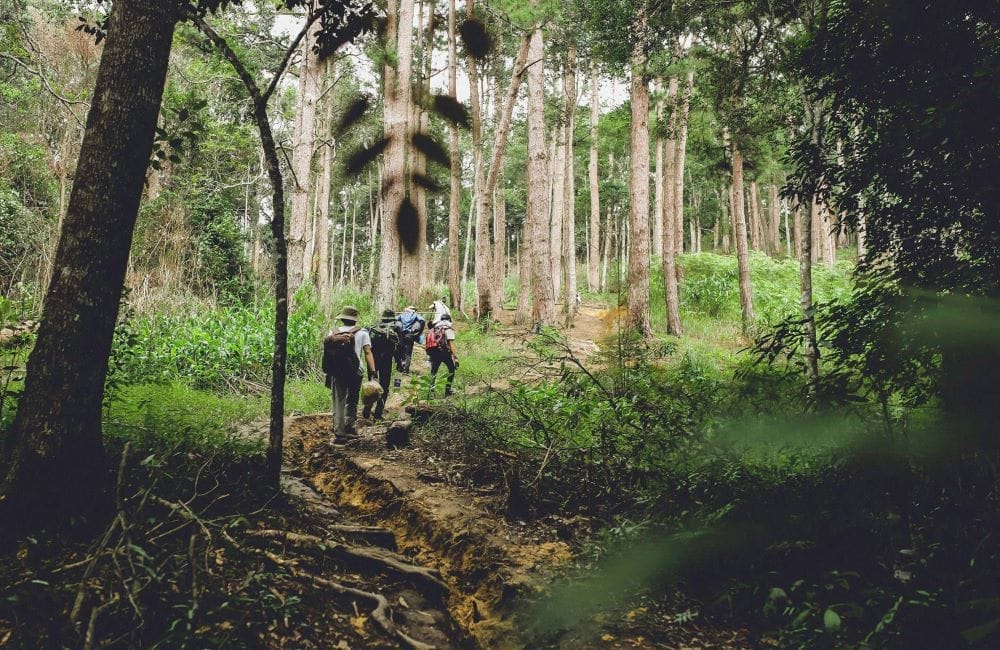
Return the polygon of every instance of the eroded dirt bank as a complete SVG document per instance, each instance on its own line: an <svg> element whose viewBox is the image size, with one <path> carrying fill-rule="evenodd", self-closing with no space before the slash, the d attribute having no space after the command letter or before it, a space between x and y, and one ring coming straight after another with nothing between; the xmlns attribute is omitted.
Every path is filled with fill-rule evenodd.
<svg viewBox="0 0 1000 650"><path fill-rule="evenodd" d="M411 449L389 451L385 449L384 428L371 428L357 446L333 451L328 444L330 415L321 414L290 419L287 429L290 469L352 518L393 531L400 552L419 564L438 570L449 587L448 608L455 620L483 648L515 648L523 645L512 620L516 598L542 588L545 578L572 560L573 554L568 543L559 539L557 529L506 521L499 510L502 506L497 495L487 490L472 492L444 484L440 473L427 471L427 458L416 461L421 452Z"/></svg>

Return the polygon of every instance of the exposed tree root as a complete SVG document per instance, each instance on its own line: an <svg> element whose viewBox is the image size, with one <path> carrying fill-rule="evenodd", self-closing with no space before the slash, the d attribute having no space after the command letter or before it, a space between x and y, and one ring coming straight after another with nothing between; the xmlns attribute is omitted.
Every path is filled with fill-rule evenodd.
<svg viewBox="0 0 1000 650"><path fill-rule="evenodd" d="M438 596L448 593L448 588L436 570L414 565L403 556L376 547L364 548L348 546L335 540L281 530L249 530L244 533L249 537L255 537L284 542L295 546L312 548L333 556L339 559L360 562L412 580L421 585L429 587Z"/></svg>
<svg viewBox="0 0 1000 650"><path fill-rule="evenodd" d="M389 615L390 609L388 600L380 594L365 591L347 586L306 572L294 567L289 567L285 562L285 568L296 578L310 582L315 585L345 595L349 595L367 599L375 603L376 607L370 614L372 618L386 633L391 634L415 650L433 650L434 646L426 644L406 635L403 631L390 620Z"/></svg>

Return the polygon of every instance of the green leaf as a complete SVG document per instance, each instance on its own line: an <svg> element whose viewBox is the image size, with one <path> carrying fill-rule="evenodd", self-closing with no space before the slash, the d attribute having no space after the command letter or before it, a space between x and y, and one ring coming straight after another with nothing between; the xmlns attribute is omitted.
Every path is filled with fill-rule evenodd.
<svg viewBox="0 0 1000 650"><path fill-rule="evenodd" d="M838 631L841 627L841 617L833 610L829 608L825 610L823 619L825 628L829 631Z"/></svg>

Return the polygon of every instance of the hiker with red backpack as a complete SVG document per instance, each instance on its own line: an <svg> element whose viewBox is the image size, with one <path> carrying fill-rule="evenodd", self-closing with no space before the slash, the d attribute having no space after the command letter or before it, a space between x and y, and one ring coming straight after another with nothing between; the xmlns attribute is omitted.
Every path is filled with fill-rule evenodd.
<svg viewBox="0 0 1000 650"><path fill-rule="evenodd" d="M451 396L455 372L459 365L455 342L455 333L452 323L450 314L443 314L435 324L428 332L425 338L425 349L428 355L431 366L430 372L431 378L429 392L433 394L436 381L436 374L441 364L445 365L449 372L446 382L445 391L445 397Z"/></svg>
<svg viewBox="0 0 1000 650"><path fill-rule="evenodd" d="M393 366L393 361L398 352L401 342L400 326L392 309L387 309L382 312L380 323L368 328L377 376L383 391L374 408L374 419L379 420L383 419L383 414L389 391ZM366 403L362 416L367 419L371 414L371 406Z"/></svg>
<svg viewBox="0 0 1000 650"><path fill-rule="evenodd" d="M325 337L322 367L327 377L327 385L332 388L334 444L341 445L357 438L356 422L359 397L364 369L367 369L369 380L376 376L376 367L371 348L371 339L367 331L358 326L359 312L355 306L346 306L336 318L343 324Z"/></svg>

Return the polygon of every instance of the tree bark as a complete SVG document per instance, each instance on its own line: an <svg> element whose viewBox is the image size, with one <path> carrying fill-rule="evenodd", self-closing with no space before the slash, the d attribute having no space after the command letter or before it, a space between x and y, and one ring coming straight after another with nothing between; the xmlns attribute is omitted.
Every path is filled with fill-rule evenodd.
<svg viewBox="0 0 1000 650"><path fill-rule="evenodd" d="M565 142L565 128L556 127L553 136L551 143L553 155L550 168L551 173L552 199L550 218L550 258L553 283L553 299L557 304L562 294L564 277L563 268L563 226L565 207Z"/></svg>
<svg viewBox="0 0 1000 650"><path fill-rule="evenodd" d="M751 279L750 274L747 223L744 202L744 180L743 157L737 142L733 137L731 144L732 178L733 185L732 196L732 211L735 241L737 253L743 333L748 336L752 333L755 319L752 297Z"/></svg>
<svg viewBox="0 0 1000 650"><path fill-rule="evenodd" d="M398 24L393 22L395 0L389 0L389 42L392 42L392 29L395 25L396 58L397 64L395 71L388 67L385 72L386 89L385 106L386 131L389 139L385 156L385 177L382 190L384 204L380 266L380 275L374 302L377 310L394 307L400 283L401 253L398 226L398 220L406 192L405 172L409 117L411 98L410 82L412 61L413 0L399 0Z"/></svg>
<svg viewBox="0 0 1000 650"><path fill-rule="evenodd" d="M174 28L179 17L178 4L119 0L112 5L109 26L69 203L56 253L55 269L43 303L44 317L28 362L25 387L11 431L4 440L2 458L5 469L0 488L0 537L10 539L37 526L59 521L69 514L86 515L100 509L105 477L101 425L101 409L110 352L138 209L162 97Z"/></svg>
<svg viewBox="0 0 1000 650"><path fill-rule="evenodd" d="M325 307L329 305L330 288L329 259L329 212L332 177L332 170L334 163L334 145L332 141L333 127L334 98L332 94L327 100L326 125L326 135L331 141L323 146L322 166L319 183L319 200L317 220L318 273L317 282L319 289L320 304ZM331 78L335 69L332 59L328 65Z"/></svg>
<svg viewBox="0 0 1000 650"><path fill-rule="evenodd" d="M768 227L769 253L774 256L780 255L781 246L780 241L781 209L778 188L776 184L772 184L768 186L768 208L770 216Z"/></svg>
<svg viewBox="0 0 1000 650"><path fill-rule="evenodd" d="M761 214L759 208L759 194L756 181L749 182L749 213L751 248L754 250L764 250L764 241L762 237L764 230L761 223Z"/></svg>
<svg viewBox="0 0 1000 650"><path fill-rule="evenodd" d="M664 187L673 180L668 178L664 165L664 154L665 144L662 132L664 113L663 87L661 78L657 78L654 82L654 91L657 96L655 111L657 127L655 146L654 199L652 238L652 258L662 258L663 254L664 214Z"/></svg>
<svg viewBox="0 0 1000 650"><path fill-rule="evenodd" d="M600 255L600 197L599 174L598 145L598 129L600 114L598 76L596 64L592 61L590 66L591 86L591 97L590 101L591 113L589 162L588 168L590 192L590 214L588 246L588 287L591 292L602 290L598 266Z"/></svg>
<svg viewBox="0 0 1000 650"><path fill-rule="evenodd" d="M302 61L299 79L299 92L291 159L291 168L293 180L288 241L289 251L289 300L303 283L311 263L306 257L310 210L309 199L313 154L316 137L316 110L321 88L322 66L314 49L317 33L321 26L317 23L301 41ZM315 12L319 4L318 0L310 2L310 12Z"/></svg>
<svg viewBox="0 0 1000 650"><path fill-rule="evenodd" d="M471 118L472 122L471 136L475 160L475 172L476 239L474 260L477 297L477 318L482 319L490 318L493 310L493 266L489 227L489 199L490 195L485 176L485 166L482 131L482 111L479 89L480 83L477 60L470 54L467 58L467 66L469 78ZM474 0L466 0L466 18L472 18L474 9Z"/></svg>
<svg viewBox="0 0 1000 650"><path fill-rule="evenodd" d="M679 306L678 277L676 263L676 250L674 244L678 236L673 232L678 223L676 219L668 219L666 223L664 232L662 233L663 241L663 250L662 265L664 284L664 292L667 320L667 333L673 335L681 337L682 333Z"/></svg>
<svg viewBox="0 0 1000 650"><path fill-rule="evenodd" d="M631 106L630 206L629 279L627 300L628 312L627 325L645 337L651 333L649 302L649 259L650 255L649 234L649 137L648 126L649 100L648 81L646 75L646 55L642 36L646 31L646 8L639 9L636 32L640 36L633 48L631 59L631 84L630 88Z"/></svg>
<svg viewBox="0 0 1000 650"><path fill-rule="evenodd" d="M673 212L676 223L675 251L679 254L684 252L683 240L684 224L684 178L686 159L686 149L691 96L693 91L694 71L688 71L683 92L679 98L679 111L677 127L676 152L674 158L674 188L673 192L674 204Z"/></svg>
<svg viewBox="0 0 1000 650"><path fill-rule="evenodd" d="M674 233L673 238L668 243L676 253L676 202L675 198L676 186L676 176L677 140L680 104L678 100L678 79L676 75L671 75L668 82L666 104L670 115L668 121L668 134L665 145L663 177L660 181L663 186L664 200L661 208L663 212L661 218L664 224L671 224L670 232ZM662 237L665 229L661 227L660 236Z"/></svg>
<svg viewBox="0 0 1000 650"><path fill-rule="evenodd" d="M570 327L576 313L577 275L575 225L575 198L573 141L577 95L576 66L577 47L571 44L567 52L564 79L564 98L566 107L564 179L563 186L564 190L563 205L564 216L563 223L563 265L565 270L564 295L566 321L565 326Z"/></svg>
<svg viewBox="0 0 1000 650"><path fill-rule="evenodd" d="M613 221L610 201L609 203L605 220L604 237L604 243L602 255L600 282L600 290L605 293L608 289L607 275L613 242ZM615 172L615 163L614 152L610 151L608 155L608 173L612 176Z"/></svg>
<svg viewBox="0 0 1000 650"><path fill-rule="evenodd" d="M536 26L531 35L528 56L528 194L526 218L530 233L531 281L533 297L532 320L533 327L550 326L555 324L555 315L551 269L548 256L548 225L547 221L549 199L547 190L544 100L544 44L542 29Z"/></svg>
<svg viewBox="0 0 1000 650"><path fill-rule="evenodd" d="M462 302L460 260L460 235L461 161L459 154L459 137L457 124L450 123L449 130L450 174L450 185L448 219L448 282L452 305L461 311L465 308ZM448 92L451 97L457 97L456 11L456 0L449 0L448 21Z"/></svg>
<svg viewBox="0 0 1000 650"><path fill-rule="evenodd" d="M502 176L503 168L503 158L509 134L513 111L525 70L529 44L529 38L526 34L522 38L518 53L513 64L508 92L497 122L493 146L493 151L483 199L487 200L495 194L499 180ZM503 283L505 272L505 257L506 225L504 221L497 220L495 224L495 243L493 255L494 267L492 271L493 283L500 289L497 294L499 305L502 309Z"/></svg>
<svg viewBox="0 0 1000 650"><path fill-rule="evenodd" d="M801 217L801 211L796 210L796 218L799 244L800 282L800 303L803 315L805 334L804 356L806 360L807 372L811 380L815 381L818 377L818 348L816 344L816 334L812 290L812 268L813 258L812 249L813 237L811 216Z"/></svg>

